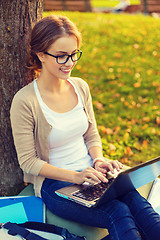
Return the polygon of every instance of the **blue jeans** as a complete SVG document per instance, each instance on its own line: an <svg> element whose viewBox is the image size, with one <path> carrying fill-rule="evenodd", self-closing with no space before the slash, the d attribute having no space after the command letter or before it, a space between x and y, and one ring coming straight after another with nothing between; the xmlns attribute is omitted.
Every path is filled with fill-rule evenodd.
<svg viewBox="0 0 160 240"><path fill-rule="evenodd" d="M114 200L101 206L98 206L94 208L88 208L58 196L54 191L63 187L71 184L71 183L48 179L45 179L42 186L41 192L43 201L51 212L58 216L75 222L80 223L94 227L107 228L109 232L109 239L114 240L137 240L141 239L146 240L160 240L160 217L153 209L146 199L143 198L136 190L129 193L119 199Z"/></svg>

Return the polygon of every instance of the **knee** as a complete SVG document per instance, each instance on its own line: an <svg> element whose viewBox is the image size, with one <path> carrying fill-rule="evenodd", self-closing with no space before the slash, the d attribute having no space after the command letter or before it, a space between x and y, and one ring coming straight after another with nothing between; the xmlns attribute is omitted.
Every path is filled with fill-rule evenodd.
<svg viewBox="0 0 160 240"><path fill-rule="evenodd" d="M137 190L133 190L133 191L127 193L127 194L120 198L120 201L125 202L128 206L128 203L132 203L140 201L142 202L146 202L146 199L141 196L140 194Z"/></svg>
<svg viewBox="0 0 160 240"><path fill-rule="evenodd" d="M114 200L112 203L112 208L109 210L111 210L110 212L110 216L113 218L117 217L115 218L118 219L126 217L132 217L132 215L130 211L130 210L126 204L118 200Z"/></svg>
<svg viewBox="0 0 160 240"><path fill-rule="evenodd" d="M134 214L135 211L139 209L139 210L144 208L149 207L151 206L149 202L136 191L131 191L133 192L130 192L124 196L121 200L121 201L125 203L133 214Z"/></svg>

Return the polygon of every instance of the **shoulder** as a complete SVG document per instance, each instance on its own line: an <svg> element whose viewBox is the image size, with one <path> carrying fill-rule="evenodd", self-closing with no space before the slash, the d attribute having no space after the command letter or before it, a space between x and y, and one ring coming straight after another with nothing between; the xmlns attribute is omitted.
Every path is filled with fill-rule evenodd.
<svg viewBox="0 0 160 240"><path fill-rule="evenodd" d="M70 77L70 81L71 79L76 85L76 83L80 86L84 87L88 87L88 86L87 82L80 78L76 77Z"/></svg>
<svg viewBox="0 0 160 240"><path fill-rule="evenodd" d="M24 87L22 88L15 94L13 99L20 99L20 100L29 98L33 93L34 91L33 92L34 89L33 82L30 83Z"/></svg>
<svg viewBox="0 0 160 240"><path fill-rule="evenodd" d="M13 108L18 110L19 107L24 108L27 106L31 106L33 103L36 95L35 95L33 82L31 82L31 83L22 88L14 95L11 106L11 109L13 109Z"/></svg>
<svg viewBox="0 0 160 240"><path fill-rule="evenodd" d="M32 101L32 100L35 96L35 94L33 82L30 83L24 87L22 88L14 95L13 100L13 101L24 102Z"/></svg>
<svg viewBox="0 0 160 240"><path fill-rule="evenodd" d="M89 86L87 82L80 78L76 77L70 77L70 80L74 82L74 83L81 92L82 90L82 93L87 94L90 90L89 91Z"/></svg>

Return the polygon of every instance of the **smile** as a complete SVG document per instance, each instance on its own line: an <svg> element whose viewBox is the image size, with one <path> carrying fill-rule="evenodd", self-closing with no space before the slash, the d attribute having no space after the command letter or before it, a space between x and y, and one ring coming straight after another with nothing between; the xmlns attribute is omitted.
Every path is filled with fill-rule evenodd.
<svg viewBox="0 0 160 240"><path fill-rule="evenodd" d="M66 73L70 73L71 71L71 69L60 69L62 72Z"/></svg>

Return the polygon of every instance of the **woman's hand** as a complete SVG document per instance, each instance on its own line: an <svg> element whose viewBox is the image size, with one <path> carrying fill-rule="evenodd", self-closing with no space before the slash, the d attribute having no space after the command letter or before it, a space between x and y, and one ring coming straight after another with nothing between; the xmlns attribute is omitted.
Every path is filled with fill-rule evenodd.
<svg viewBox="0 0 160 240"><path fill-rule="evenodd" d="M81 184L85 182L87 182L91 184L93 184L103 182L108 182L107 178L105 177L101 171L97 171L97 170L91 167L88 167L88 168L80 172L76 172L75 179L75 183L77 184Z"/></svg>
<svg viewBox="0 0 160 240"><path fill-rule="evenodd" d="M113 160L102 161L104 160L100 160L96 162L94 168L90 167L80 172L76 172L75 176L74 181L76 184L82 184L85 182L92 184L103 182L108 182L108 180L105 176L106 173L110 171L112 172L110 173L114 173L114 169L117 169L115 170L119 171L123 168L123 164L122 164L117 160L111 161Z"/></svg>
<svg viewBox="0 0 160 240"><path fill-rule="evenodd" d="M110 160L104 161L106 160L102 161L104 160L99 160L95 163L94 167L96 170L104 174L110 171L111 171L112 174L114 174L114 170L115 168L118 172L119 171L123 168L123 164L122 164L117 160Z"/></svg>

